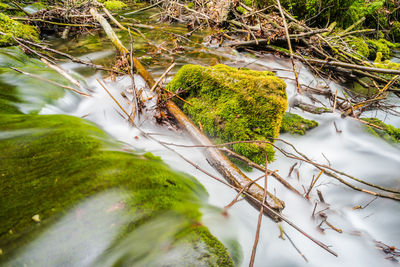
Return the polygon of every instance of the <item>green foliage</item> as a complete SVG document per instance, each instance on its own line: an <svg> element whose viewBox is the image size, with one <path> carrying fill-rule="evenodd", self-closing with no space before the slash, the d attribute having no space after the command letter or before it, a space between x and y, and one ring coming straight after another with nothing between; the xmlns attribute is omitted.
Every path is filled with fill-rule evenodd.
<svg viewBox="0 0 400 267"><path fill-rule="evenodd" d="M33 26L23 24L14 20L9 18L9 17L2 13L0 13L0 31L7 34L6 36L0 35L0 46L7 46L15 44L15 42L12 37L17 37L26 39L37 42L39 41L39 34L37 28Z"/></svg>
<svg viewBox="0 0 400 267"><path fill-rule="evenodd" d="M195 65L185 65L168 85L168 90L175 91L179 89L188 90L183 97L192 105L181 103L184 112L190 116L195 123L202 125L205 133L221 142L253 140L269 140L269 137L276 138L279 134L283 114L287 106L285 83L270 72L261 72L234 68L223 65L218 65L207 68ZM274 151L270 145L262 144L235 144L231 148L236 152L245 156L260 164L264 163L266 152L269 159L273 160Z"/></svg>
<svg viewBox="0 0 400 267"><path fill-rule="evenodd" d="M382 10L385 4L386 0L372 0L370 1L360 0L286 0L281 0L283 7L290 11L294 16L300 19L306 19L314 17L313 21L320 27L324 27L329 23L336 21L340 27L348 27L358 20L363 17L371 18L366 21L367 25L372 19L372 15L375 15ZM273 4L275 4L275 0L257 0L256 3L261 7ZM385 17L383 11L381 17L383 23Z"/></svg>
<svg viewBox="0 0 400 267"><path fill-rule="evenodd" d="M127 5L123 2L116 0L112 0L104 2L104 5L108 10L115 11L121 10L127 7Z"/></svg>
<svg viewBox="0 0 400 267"><path fill-rule="evenodd" d="M2 12L10 8L10 6L8 4L0 2L0 11Z"/></svg>
<svg viewBox="0 0 400 267"><path fill-rule="evenodd" d="M378 129L375 127L370 126L366 126L369 131L375 135L376 135L390 142L393 142L400 143L400 129L388 124L383 123L382 121L376 118L363 118L362 120L373 124L383 128L383 130Z"/></svg>
<svg viewBox="0 0 400 267"><path fill-rule="evenodd" d="M291 114L293 113L286 112L283 117L280 132L283 133L289 132L287 133L303 135L307 132L306 131L314 128L318 126L318 122L311 120L306 119L296 114Z"/></svg>

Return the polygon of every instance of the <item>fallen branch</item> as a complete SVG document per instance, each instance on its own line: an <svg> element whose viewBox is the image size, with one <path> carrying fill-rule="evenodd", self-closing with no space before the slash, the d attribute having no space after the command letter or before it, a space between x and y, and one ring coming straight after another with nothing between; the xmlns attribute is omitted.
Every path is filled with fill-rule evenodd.
<svg viewBox="0 0 400 267"><path fill-rule="evenodd" d="M254 162L243 156L238 154L231 150L226 147L223 147L219 149L229 156L240 160L244 162L249 165L249 166L257 169L265 173L266 169L266 168ZM288 189L295 193L296 194L303 197L303 195L296 189L292 186L285 180L275 172L268 170L270 173L269 175L273 176L273 177Z"/></svg>
<svg viewBox="0 0 400 267"><path fill-rule="evenodd" d="M300 95L301 92L301 87L299 81L293 56L293 51L291 43L287 25L285 18L280 2L280 0L276 0L283 22L285 30L286 37L287 39L290 56L291 61L296 80L297 90Z"/></svg>

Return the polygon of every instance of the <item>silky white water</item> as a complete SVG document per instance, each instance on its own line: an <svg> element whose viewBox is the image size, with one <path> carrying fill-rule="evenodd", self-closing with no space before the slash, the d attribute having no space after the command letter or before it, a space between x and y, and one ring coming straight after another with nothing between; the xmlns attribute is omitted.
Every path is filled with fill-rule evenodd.
<svg viewBox="0 0 400 267"><path fill-rule="evenodd" d="M329 246L339 257L334 257L285 223L281 223L282 227L309 261L308 265L287 240L279 238L280 230L276 223L264 216L254 266L391 266L396 264L386 259L387 255L376 248L374 240L396 247L400 247L400 203L393 200L378 198L364 209L352 209L358 205L364 206L373 199L372 195L354 191L330 177L322 175L311 192L309 201L299 197L269 177L267 189L286 202L283 214L307 233ZM375 184L400 189L400 146L385 141L370 134L361 123L351 118L342 118L338 112L317 115L305 113L295 108L289 108L290 112L318 121L319 126L303 136L283 134L279 137L290 142L299 150L313 160ZM67 114L84 118L94 122L101 128L128 147L136 150L150 152L160 157L172 168L192 175L202 183L209 193L209 202L212 206L223 208L237 195L235 191L209 177L183 160L175 153L168 150L156 142L141 135L139 130L129 125L122 112L96 80L102 78L100 72L93 75L85 75L86 88L92 90L93 97L79 99L68 94L55 105L48 105L42 110L42 114ZM242 266L248 265L256 231L258 211L244 201L240 201L229 209L228 219L213 209L205 211L204 222L216 236L223 239L236 238L241 245L244 256ZM307 96L297 94L290 63L287 59L269 55L263 56L258 59L226 49L202 51L205 55L202 63L209 64L211 58L217 58L220 62L237 67L246 67L258 70L276 70L276 75L283 78L286 83L289 102L299 98L303 101L311 103ZM318 175L319 170L306 163L299 163L291 176L287 177L290 167L297 162L276 152L276 161L270 163L269 168L276 171L301 192L309 187L312 177ZM147 113L139 115L136 122L143 131L151 133L155 139L178 144L193 144L189 137L182 132L166 126L156 124L151 112L155 104L148 103ZM130 111L129 102L119 94L131 88L131 80L127 75L112 81L108 78L104 80L105 85L124 108ZM201 148L172 148L211 174L221 177L207 162ZM318 198L315 189L321 190L326 203L317 205L316 212L324 209L330 223L344 232L338 233L322 223L323 233L316 228L322 222L320 217L311 218L315 202ZM301 83L315 87L324 83L316 78L304 65L297 63ZM363 113L380 118L396 127L400 127L400 118L377 111ZM81 56L95 61L113 54L111 50ZM68 63L61 65L67 70L78 73L82 72L82 66L72 63ZM163 72L163 68L149 66L149 69L156 79ZM329 85L332 92L338 91L340 96L343 88L330 80ZM185 63L185 58L177 56L176 60L178 64L171 73L176 72ZM135 76L135 84L138 89L146 87L140 76ZM316 96L326 107L331 108L331 104L323 96ZM261 172L255 170L247 174L253 178L260 176ZM356 182L346 179L357 186L370 189ZM341 132L337 132L334 126L334 121ZM279 147L290 149L278 142ZM390 100L398 102L398 98L394 97Z"/></svg>

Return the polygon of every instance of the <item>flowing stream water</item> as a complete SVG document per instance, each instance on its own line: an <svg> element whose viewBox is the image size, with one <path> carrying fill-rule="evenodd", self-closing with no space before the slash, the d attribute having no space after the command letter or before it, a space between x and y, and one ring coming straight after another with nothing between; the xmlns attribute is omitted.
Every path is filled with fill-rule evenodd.
<svg viewBox="0 0 400 267"><path fill-rule="evenodd" d="M315 186L322 192L326 204L317 205L316 212L324 210L331 224L341 229L342 233L333 230L325 224L321 225L323 231L317 230L322 218L312 216L315 202L318 198L315 188L311 192L310 202L294 194L270 177L267 188L286 203L283 214L307 233L326 244L337 253L338 257L331 255L285 223L280 224L291 239L310 262L305 262L288 240L279 238L280 232L278 225L267 217L263 218L255 262L255 266L396 266L396 262L386 259L387 255L376 247L375 241L380 241L391 246L400 247L400 203L393 200L378 198L363 209L352 209L358 205L364 206L375 197L353 190L323 174ZM137 128L130 126L126 119L121 116L122 112L96 80L101 78L111 93L126 109L130 108L128 101L120 95L122 91L130 91L132 80L127 76L118 77L114 80L104 77L102 73L69 61L60 65L79 78L92 93L93 97L83 98L69 93L55 103L42 108L39 114L66 114L84 118L95 123L102 129L129 148L151 152L160 157L171 167L194 176L204 185L209 194L209 207L204 208L203 221L220 240L236 239L242 247L243 257L242 265L246 266L249 262L257 225L258 211L244 201L239 202L229 209L228 216L223 216L220 209L230 202L236 195L235 191L209 177L183 160L175 153L166 149L158 143L143 136ZM317 115L306 113L294 108L289 111L317 121L320 125L303 136L281 134L280 138L290 142L299 150L315 161L322 163L373 183L388 187L400 188L400 146L371 135L361 123L351 118L342 118L338 112ZM113 203L115 196L112 191L85 201L72 210L33 242L28 243L17 255L18 259L47 254L53 260L46 260L43 265L63 265L65 254L76 266L97 265L106 265L123 252L115 250L105 256L105 250L117 232L118 226L109 231L101 231L103 225L122 225L127 218L121 212L105 219L96 213L98 198L104 198ZM174 59L177 64L171 72L170 77L182 66L189 63L207 65L223 63L231 66L273 71L286 82L289 102L300 99L310 103L309 97L297 95L290 60L272 55L264 55L257 58L247 53L240 53L229 48L207 48L187 42L183 44L184 52L172 54L162 50L158 53L142 38L136 36L133 45L136 56L142 59L148 71L157 79ZM114 49L104 36L93 35L68 41L50 40L55 48L97 63L111 63L115 54ZM269 165L270 169L275 170L300 191L309 187L312 178L320 172L314 166L304 163L298 164L291 176L287 177L290 168L296 161L277 153L276 160ZM152 111L154 104L149 103L146 112L137 118L137 125L156 139L178 144L194 144L184 132L155 123ZM173 218L165 218L165 222L155 222L135 238L143 240L140 246L127 243L119 249L153 250L155 245L149 241L152 234L161 235L156 224L171 223L171 232L177 223ZM143 29L143 33L155 44L160 45L172 38L166 31L182 34L187 33L183 26L164 26L158 24L159 29ZM221 177L207 162L201 148L185 148L173 147L176 151L214 175ZM306 66L296 63L301 84L319 87L323 82L312 74ZM363 115L378 117L395 126L400 128L400 118L378 111L370 111ZM70 217L82 210L87 210L85 223L77 229ZM94 231L96 238L87 240L77 248L72 248L82 232ZM342 94L343 86L329 80L330 91ZM189 40L200 42L206 33L195 33ZM135 76L135 84L138 89L146 86L140 76ZM121 38L128 46L129 38L128 33L118 32ZM330 109L332 105L322 96L315 97ZM246 173L253 178L260 176L261 172L254 170ZM395 96L389 96L391 102L399 101ZM277 146L289 148L278 141ZM141 266L140 259L132 265ZM161 260L152 263L155 267ZM165 257L158 253L159 259ZM340 132L336 131L334 122Z"/></svg>

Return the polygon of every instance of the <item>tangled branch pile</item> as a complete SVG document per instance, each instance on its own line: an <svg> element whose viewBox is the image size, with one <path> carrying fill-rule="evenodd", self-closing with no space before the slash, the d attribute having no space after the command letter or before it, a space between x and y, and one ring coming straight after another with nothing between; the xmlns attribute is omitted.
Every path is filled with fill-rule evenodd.
<svg viewBox="0 0 400 267"><path fill-rule="evenodd" d="M165 1L161 15L162 20L185 22L190 29L196 29L202 26L211 26L221 29L218 33L214 34L211 42L215 44L232 46L241 49L271 50L289 56L284 27L284 19L288 21L288 30L290 39L295 51L294 57L314 67L314 71L319 74L323 69L327 75L332 75L342 80L357 80L363 77L370 77L369 83L360 83L364 86L374 87L374 84L386 85L391 79L391 75L400 74L400 65L388 61L393 54L394 49L400 48L400 44L393 43L387 40L391 36L397 41L397 20L400 10L389 4L392 9L383 6L383 1L372 1L370 6L357 16L358 20L354 22L348 18L353 13L341 16L340 21L331 23L328 27L321 27L322 23L329 23L331 19L331 13L325 15L326 8L319 7L319 11L311 12L310 7L301 8L299 3L305 1L291 1L298 4L283 12L284 18L280 17L278 7L274 1L241 1L237 0L211 1L197 1L192 2L178 1ZM369 17L377 15L380 20L376 23L371 23ZM381 25L374 28L364 28L379 25L379 21L385 22L387 27L383 30ZM290 10L300 17L306 18L315 14L307 19L297 20ZM309 25L316 25L320 27L313 28ZM378 12L376 7L381 7ZM354 3L358 1L346 1ZM395 86L400 84L395 82ZM389 3L394 1L385 1Z"/></svg>

